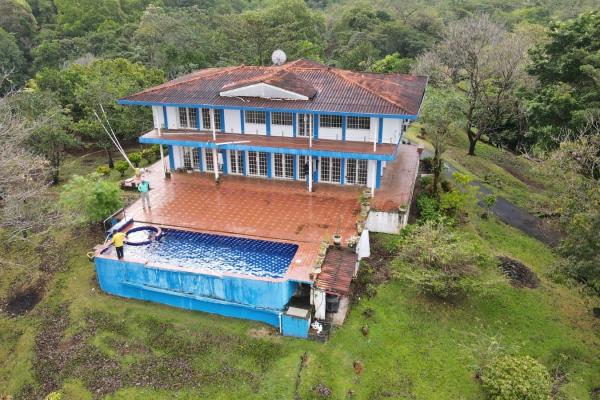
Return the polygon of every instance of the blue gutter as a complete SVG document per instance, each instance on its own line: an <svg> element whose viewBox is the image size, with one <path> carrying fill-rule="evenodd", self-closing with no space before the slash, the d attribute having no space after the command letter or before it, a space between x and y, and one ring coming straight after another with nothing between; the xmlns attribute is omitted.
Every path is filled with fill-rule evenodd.
<svg viewBox="0 0 600 400"><path fill-rule="evenodd" d="M342 141L346 141L346 137L347 121L347 116L342 116Z"/></svg>
<svg viewBox="0 0 600 400"><path fill-rule="evenodd" d="M271 153L275 153L321 157L347 158L358 159L386 161L391 161L395 159L395 154L354 153L334 151L307 149L278 148L261 146L238 144L231 143L231 144L217 146L221 149L234 150L255 151ZM212 142L202 142L183 140L170 140L163 137L159 138L150 138L140 137L139 142L143 144L162 144L193 147L214 148L218 147Z"/></svg>
<svg viewBox="0 0 600 400"><path fill-rule="evenodd" d="M313 116L313 123L314 139L318 139L319 118L319 117L318 113Z"/></svg>
<svg viewBox="0 0 600 400"><path fill-rule="evenodd" d="M341 166L340 183L342 185L344 185L345 175L345 169L346 159L341 159Z"/></svg>
<svg viewBox="0 0 600 400"><path fill-rule="evenodd" d="M378 189L380 188L381 180L381 170L382 164L380 160L377 160L377 162L376 169L377 167L376 176L376 188Z"/></svg>
<svg viewBox="0 0 600 400"><path fill-rule="evenodd" d="M378 142L380 145L383 141L383 123L384 119L380 117L378 121Z"/></svg>
<svg viewBox="0 0 600 400"><path fill-rule="evenodd" d="M363 116L370 117L377 117L397 119L404 119L415 120L418 118L418 114L414 115L408 114L387 114L361 113L343 112L303 109L264 108L256 107L232 106L228 106L227 109L238 110L242 111L247 110L253 111L276 112L294 112L319 115ZM204 104L164 103L160 102L156 102L140 101L120 99L116 102L121 105L161 106L166 107L191 107L212 108L216 105Z"/></svg>
<svg viewBox="0 0 600 400"><path fill-rule="evenodd" d="M268 178L272 178L272 168L273 154L271 153L269 153L267 159L267 176Z"/></svg>
<svg viewBox="0 0 600 400"><path fill-rule="evenodd" d="M219 109L220 119L221 132L224 133L225 133L225 122L224 113L224 109Z"/></svg>
<svg viewBox="0 0 600 400"><path fill-rule="evenodd" d="M201 110L200 108L196 108L196 127L199 131L201 129L200 120Z"/></svg>

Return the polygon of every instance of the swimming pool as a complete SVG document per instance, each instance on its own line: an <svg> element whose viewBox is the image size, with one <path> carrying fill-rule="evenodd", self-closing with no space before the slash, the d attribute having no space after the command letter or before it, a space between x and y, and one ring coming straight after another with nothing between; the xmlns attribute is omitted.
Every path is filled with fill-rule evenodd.
<svg viewBox="0 0 600 400"><path fill-rule="evenodd" d="M228 272L272 278L280 278L284 276L299 246L293 244L201 233L183 231L171 229L164 229L160 240L147 245L125 247L125 257L135 257L147 260L154 265L193 267L211 270L217 272Z"/></svg>

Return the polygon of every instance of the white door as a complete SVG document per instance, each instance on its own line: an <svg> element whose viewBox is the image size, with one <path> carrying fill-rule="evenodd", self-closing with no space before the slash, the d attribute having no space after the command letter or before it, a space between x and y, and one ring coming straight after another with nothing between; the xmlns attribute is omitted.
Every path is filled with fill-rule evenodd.
<svg viewBox="0 0 600 400"><path fill-rule="evenodd" d="M290 180L294 178L294 155L276 153L273 155L274 159L274 174L275 178L282 179L290 179Z"/></svg>
<svg viewBox="0 0 600 400"><path fill-rule="evenodd" d="M346 183L352 185L367 186L368 166L368 160L364 160L348 159L346 162Z"/></svg>
<svg viewBox="0 0 600 400"><path fill-rule="evenodd" d="M320 182L336 183L340 183L341 171L341 158L320 157Z"/></svg>
<svg viewBox="0 0 600 400"><path fill-rule="evenodd" d="M307 137L309 136L312 129L313 120L312 115L313 114L298 114L298 120L297 135L301 137Z"/></svg>
<svg viewBox="0 0 600 400"><path fill-rule="evenodd" d="M256 176L267 177L267 167L268 153L264 152L248 151L248 175L252 176Z"/></svg>
<svg viewBox="0 0 600 400"><path fill-rule="evenodd" d="M229 172L232 174L238 175L242 175L243 173L243 152L239 150L230 150L229 152L230 168Z"/></svg>

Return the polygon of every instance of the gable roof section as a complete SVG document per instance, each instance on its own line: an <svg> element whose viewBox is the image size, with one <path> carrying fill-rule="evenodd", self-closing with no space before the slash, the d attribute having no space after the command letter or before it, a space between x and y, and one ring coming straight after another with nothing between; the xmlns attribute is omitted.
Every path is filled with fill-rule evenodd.
<svg viewBox="0 0 600 400"><path fill-rule="evenodd" d="M119 100L120 104L150 104L203 105L219 107L246 108L269 108L326 112L412 116L418 115L427 82L427 77L395 74L381 74L347 71L329 67L310 60L301 59L278 66L241 66L203 69ZM262 84L308 98L307 100L285 98L239 97L222 96L221 93L258 84Z"/></svg>
<svg viewBox="0 0 600 400"><path fill-rule="evenodd" d="M317 90L307 81L301 78L293 72L284 69L280 69L265 76L261 76L243 81L225 84L221 89L220 95L230 97L241 96L296 100L308 100L312 98L317 94ZM267 97L265 89L272 89L268 91L273 95ZM263 89L262 96L260 90L256 89Z"/></svg>

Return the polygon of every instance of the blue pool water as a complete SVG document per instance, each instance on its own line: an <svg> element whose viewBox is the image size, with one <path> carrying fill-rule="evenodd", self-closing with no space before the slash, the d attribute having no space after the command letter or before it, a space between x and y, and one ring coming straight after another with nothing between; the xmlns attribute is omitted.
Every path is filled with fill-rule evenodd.
<svg viewBox="0 0 600 400"><path fill-rule="evenodd" d="M219 272L229 272L252 275L262 277L279 278L284 276L298 248L295 244L280 243L268 241L182 231L170 229L164 229L160 240L147 245L125 247L125 257L137 257L148 260L152 264L203 268Z"/></svg>

